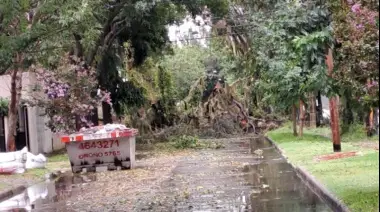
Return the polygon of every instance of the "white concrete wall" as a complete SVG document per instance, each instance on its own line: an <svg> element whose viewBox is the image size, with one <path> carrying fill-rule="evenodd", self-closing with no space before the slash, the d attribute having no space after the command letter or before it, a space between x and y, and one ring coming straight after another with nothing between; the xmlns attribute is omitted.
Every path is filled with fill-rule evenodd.
<svg viewBox="0 0 380 212"><path fill-rule="evenodd" d="M29 107L27 108L28 114L28 121L29 129L28 127L29 137L29 149L31 153L36 154L40 153L40 147L38 141L39 137L38 139L37 120L36 114L37 112L37 108L33 107Z"/></svg>
<svg viewBox="0 0 380 212"><path fill-rule="evenodd" d="M41 129L40 139L41 142L43 142L43 152L45 153L49 153L65 148L64 142L63 144L60 139L60 135L57 133L53 133L46 125L46 124L49 120L47 116L41 116L40 114L40 124L39 128L42 129L45 129L42 131Z"/></svg>
<svg viewBox="0 0 380 212"><path fill-rule="evenodd" d="M35 74L31 72L24 72L22 75L22 96L23 98L28 96L29 93L34 86L37 81L36 78ZM0 97L5 98L10 98L11 94L10 91L11 85L10 87L11 81L11 76L9 75L1 75L0 78Z"/></svg>
<svg viewBox="0 0 380 212"><path fill-rule="evenodd" d="M29 127L28 131L29 143L29 147L30 151L34 154L45 153L49 153L61 149L65 147L60 141L59 136L52 133L46 126L48 119L46 116L41 116L43 111L36 107L27 107L28 115L27 119ZM24 72L22 75L22 98L27 99L30 95L34 86L38 83L35 74L31 72ZM0 97L6 98L10 98L10 85L11 79L10 75L2 75L0 78ZM4 117L5 132L5 136L7 139L8 129L8 119Z"/></svg>
<svg viewBox="0 0 380 212"><path fill-rule="evenodd" d="M63 143L62 144L61 139L59 134L53 134L53 151L55 151L60 150L65 148L65 143Z"/></svg>
<svg viewBox="0 0 380 212"><path fill-rule="evenodd" d="M50 153L54 151L59 150L66 146L60 142L60 138L58 134L52 133L50 129L46 125L49 119L45 116L43 116L43 111L41 108L33 107L29 107L28 110L29 122L29 126L31 151L33 154L44 153ZM33 122L33 124L30 123Z"/></svg>
<svg viewBox="0 0 380 212"><path fill-rule="evenodd" d="M52 149L51 146L51 137L50 139L45 137L46 126L43 118L41 112L40 108L37 107L36 110L36 120L37 128L36 126L37 132L37 136L38 140L37 140L39 148L38 152L49 152L48 148Z"/></svg>
<svg viewBox="0 0 380 212"><path fill-rule="evenodd" d="M5 138L6 150L7 148L7 144L8 146L7 142L8 132L8 117L5 116L4 119L4 128L5 134L4 132Z"/></svg>

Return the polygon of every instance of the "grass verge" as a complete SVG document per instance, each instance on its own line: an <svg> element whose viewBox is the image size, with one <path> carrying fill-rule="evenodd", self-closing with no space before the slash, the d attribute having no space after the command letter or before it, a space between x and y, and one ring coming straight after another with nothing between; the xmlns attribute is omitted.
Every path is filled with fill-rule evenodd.
<svg viewBox="0 0 380 212"><path fill-rule="evenodd" d="M69 161L66 152L60 151L61 152L56 152L47 156L48 160L45 168L39 169L33 169L27 170L22 174L4 175L0 175L0 192L3 192L9 189L19 186L28 186L39 182L45 179L46 174L59 170L65 169L69 169L70 167Z"/></svg>
<svg viewBox="0 0 380 212"><path fill-rule="evenodd" d="M317 162L313 157L332 153L332 143L328 137L329 133L329 129L325 128L309 129L304 129L304 136L301 138L293 136L290 125L284 125L286 126L267 133L268 137L275 141L294 165L303 166L341 200L353 211L363 212L378 211L379 203L379 154L378 150L357 145L363 142L378 142L378 137L368 139L362 130L354 129L342 136L342 152L357 151L362 153L362 155L348 158Z"/></svg>
<svg viewBox="0 0 380 212"><path fill-rule="evenodd" d="M44 178L47 173L49 173L60 170L65 169L69 169L70 167L68 156L65 150L55 152L48 155L47 156L48 161L45 168L41 169L34 169L28 170L22 175L28 175L40 178Z"/></svg>

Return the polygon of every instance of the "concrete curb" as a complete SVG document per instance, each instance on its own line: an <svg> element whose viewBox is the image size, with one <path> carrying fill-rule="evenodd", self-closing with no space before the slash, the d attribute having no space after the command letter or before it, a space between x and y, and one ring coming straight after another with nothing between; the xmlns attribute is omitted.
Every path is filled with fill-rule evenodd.
<svg viewBox="0 0 380 212"><path fill-rule="evenodd" d="M320 183L302 167L295 166L287 160L288 162L294 169L296 173L305 184L317 195L326 202L333 211L338 212L350 212L350 210L339 200L333 195ZM267 137L264 137L287 159L289 159L274 141Z"/></svg>
<svg viewBox="0 0 380 212"><path fill-rule="evenodd" d="M322 199L336 212L350 212L350 210L339 200L332 194L320 183L302 167L296 167L295 170L297 174L306 185L311 189Z"/></svg>
<svg viewBox="0 0 380 212"><path fill-rule="evenodd" d="M5 200L16 195L20 194L26 190L26 187L24 186L19 186L14 188L0 193L0 202Z"/></svg>
<svg viewBox="0 0 380 212"><path fill-rule="evenodd" d="M288 157L286 156L284 151L272 140L268 137L265 137L265 139L269 141L275 148L276 150L280 152L282 156L286 159L288 159ZM292 163L291 165L293 166Z"/></svg>

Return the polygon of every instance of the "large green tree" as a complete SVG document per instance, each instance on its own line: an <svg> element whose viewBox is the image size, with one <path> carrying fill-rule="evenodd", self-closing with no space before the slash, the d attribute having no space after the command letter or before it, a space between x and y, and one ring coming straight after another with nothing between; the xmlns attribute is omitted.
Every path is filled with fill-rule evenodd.
<svg viewBox="0 0 380 212"><path fill-rule="evenodd" d="M143 0L138 1L130 1L108 2L101 1L103 6L93 3L91 7L91 13L83 20L89 20L93 24L85 23L86 27L80 25L72 32L76 34L75 38L78 44L77 49L83 49L82 53L89 65L95 64L98 70L100 86L108 89L111 93L113 104L117 112L121 113L122 105L133 103L132 99L141 99L141 91L137 91L135 95L128 88L134 85L121 79L125 75L120 75L118 70L129 69L141 65L148 56L159 54L167 47L168 42L167 29L167 25L172 23L179 22L185 13L188 11L194 14L200 13L204 6L208 6L214 14L219 15L226 13L228 5L226 0L220 1L181 1L177 0L152 2ZM128 57L128 66L124 62L124 57ZM124 43L128 43L128 49L124 48Z"/></svg>
<svg viewBox="0 0 380 212"><path fill-rule="evenodd" d="M328 10L324 5L317 2L307 2L303 4L296 2L266 2L258 1L260 2L243 2L247 14L235 17L231 16L233 20L237 19L237 22L245 22L242 33L246 34L249 42L249 51L244 54L242 58L241 67L237 75L241 77L253 77L255 81L253 88L253 99L256 107L260 107L263 105L271 105L281 111L287 110L293 106L298 104L299 101L306 102L306 98L309 93L315 92L320 88L327 88L322 91L326 94L329 89L324 61L324 55L326 47L332 44L329 14ZM240 26L235 24L237 30ZM243 21L238 19L246 19Z"/></svg>
<svg viewBox="0 0 380 212"><path fill-rule="evenodd" d="M144 0L119 0L70 1L5 0L0 3L0 51L1 69L3 73L12 71L11 96L9 113L10 119L9 137L10 150L14 150L14 134L17 117L17 107L19 103L21 91L21 74L23 70L27 70L32 63L40 63L49 69L55 69L61 60L63 53L67 52L85 62L85 65L95 67L98 71L98 78L100 86L111 91L115 108L119 110L122 103L132 103L131 98L124 98L130 96L131 84L123 81L120 75L117 71L124 66L122 58L129 54L133 59L130 65L135 66L140 65L148 55L154 52L159 53L166 45L168 40L167 36L166 25L177 21L187 10L194 14L201 12L204 6L209 6L214 13L219 15L226 12L227 1L181 1L177 0L152 2ZM126 52L122 45L128 41L131 45L130 51Z"/></svg>
<svg viewBox="0 0 380 212"><path fill-rule="evenodd" d="M0 74L10 74L11 79L9 109L8 114L9 122L7 138L9 151L15 151L15 134L17 121L18 109L21 98L22 82L22 72L30 67L31 64L41 59L39 56L44 55L51 55L52 51L58 48L62 48L64 44L58 40L65 40L65 32L70 26L63 26L59 24L59 19L56 14L59 13L59 8L65 4L59 1L51 1L45 2L34 0L20 0L16 1L10 0L5 0L0 3ZM49 42L53 43L57 42L57 44L48 46ZM66 4L73 3L70 1Z"/></svg>
<svg viewBox="0 0 380 212"><path fill-rule="evenodd" d="M330 8L333 13L333 22L334 36L339 44L339 48L335 49L335 67L334 77L340 88L340 93L342 97L343 109L343 116L344 130L355 121L362 121L365 117L368 125L371 125L368 120L371 108L375 108L379 107L378 101L379 101L378 85L379 79L379 66L378 62L379 50L379 24L378 1L343 2L333 0L329 2Z"/></svg>

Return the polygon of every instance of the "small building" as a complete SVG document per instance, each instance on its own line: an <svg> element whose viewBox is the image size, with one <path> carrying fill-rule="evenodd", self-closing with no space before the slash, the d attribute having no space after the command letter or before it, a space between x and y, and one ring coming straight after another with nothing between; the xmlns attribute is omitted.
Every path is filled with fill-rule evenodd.
<svg viewBox="0 0 380 212"><path fill-rule="evenodd" d="M45 153L49 153L64 148L64 144L60 143L59 135L52 132L46 125L49 118L43 115L44 112L42 108L32 107L25 105L21 105L19 108L17 128L15 133L16 137L16 149L19 150L26 146L30 152L34 154ZM30 72L24 72L22 75L22 97L23 99L29 96L37 82L35 74ZM5 116L0 116L0 152L5 152L7 146L8 118ZM0 78L0 98L6 99L11 97L10 91L11 75L2 75Z"/></svg>

